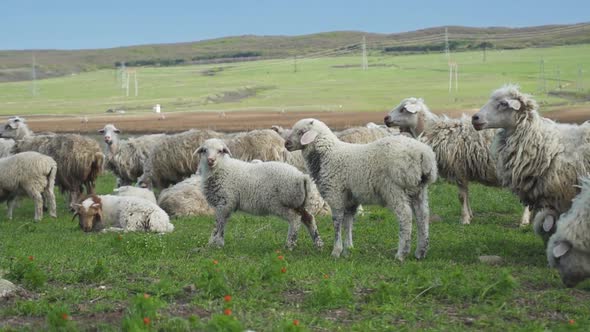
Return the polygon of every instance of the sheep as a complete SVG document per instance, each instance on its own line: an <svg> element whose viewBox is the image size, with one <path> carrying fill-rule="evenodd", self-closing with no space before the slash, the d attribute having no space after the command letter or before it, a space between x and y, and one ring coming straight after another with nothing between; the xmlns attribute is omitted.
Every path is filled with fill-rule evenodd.
<svg viewBox="0 0 590 332"><path fill-rule="evenodd" d="M13 147L15 143L15 141L11 139L0 139L0 158L2 158L7 157L11 155L11 152L10 152Z"/></svg>
<svg viewBox="0 0 590 332"><path fill-rule="evenodd" d="M476 130L501 128L495 136L492 148L497 157L497 172L500 182L517 194L523 203L536 211L543 211L544 219L536 218L536 229L539 235L546 238L555 231L555 217L571 208L571 200L578 194L575 187L581 176L590 173L590 122L580 125L558 124L539 115L536 101L530 96L520 92L518 86L506 85L493 92L490 99L472 118L472 124Z"/></svg>
<svg viewBox="0 0 590 332"><path fill-rule="evenodd" d="M2 137L16 140L10 153L17 153L27 151L35 151L50 156L56 161L58 166L55 184L59 187L62 192L67 194L66 199L68 203L76 201L84 186L87 193L94 193L96 179L103 169L104 156L98 143L93 139L74 134L62 134L34 135L23 118L16 117L8 120L2 133Z"/></svg>
<svg viewBox="0 0 590 332"><path fill-rule="evenodd" d="M385 128L363 127L353 127L336 133L336 135L340 141L350 143L361 144L365 144L370 143L379 139L393 135L399 134L399 131L392 128Z"/></svg>
<svg viewBox="0 0 590 332"><path fill-rule="evenodd" d="M221 138L223 135L214 131L206 130L196 130L195 129L172 135L167 135L153 148L144 166L144 174L138 178L138 185L142 187L164 189L170 185L178 183L196 172L198 161L197 156L193 156L193 152L208 138Z"/></svg>
<svg viewBox="0 0 590 332"><path fill-rule="evenodd" d="M49 213L51 217L56 217L56 204L54 192L54 186L57 170L57 164L51 157L35 152L31 151L29 152L24 152L0 159L0 201L7 201L8 209L8 220L12 219L17 196L26 194L34 201L35 209L34 221L40 221L43 217L43 196L48 204Z"/></svg>
<svg viewBox="0 0 590 332"><path fill-rule="evenodd" d="M126 140L120 140L119 135L121 131L112 124L108 124L98 131L102 135L107 148L106 161L105 167L113 172L117 178L117 186L128 185L135 183L144 172L144 165L152 148L166 136L162 134L146 135Z"/></svg>
<svg viewBox="0 0 590 332"><path fill-rule="evenodd" d="M200 155L199 171L202 177L201 188L209 205L215 209L216 224L209 241L209 245L224 246L224 230L226 222L234 211L239 210L256 215L276 215L288 221L289 225L286 247L290 250L296 246L298 229L301 221L305 224L317 249L323 248L323 243L319 234L315 220L308 209L312 180L294 167L284 163L276 162L248 163L231 157L231 153L224 141L217 139L208 139L194 153Z"/></svg>
<svg viewBox="0 0 590 332"><path fill-rule="evenodd" d="M496 161L489 149L496 131L476 131L471 124L470 118L464 114L460 119L452 119L445 116L439 117L431 112L422 99L411 97L403 100L384 117L385 126L400 126L400 131L404 132L430 146L436 154L438 170L440 175L458 186L459 192L459 201L462 207L460 220L462 224L470 224L473 214L469 201L469 182L474 181L490 186L499 186L500 184L496 175ZM523 226L529 224L530 216L526 207L521 222Z"/></svg>
<svg viewBox="0 0 590 332"><path fill-rule="evenodd" d="M284 140L275 131L267 129L260 130L253 130L248 132L238 133L224 140L230 150L234 158L245 161L251 161L257 159L263 161L283 161L285 158L286 151L284 147Z"/></svg>
<svg viewBox="0 0 590 332"><path fill-rule="evenodd" d="M561 215L557 224L557 231L550 237L547 249L547 254L549 265L554 268L558 269L564 284L569 287L573 287L583 280L590 277L590 178L586 177L580 181L581 183L581 192L573 201L571 209L566 213Z"/></svg>
<svg viewBox="0 0 590 332"><path fill-rule="evenodd" d="M103 230L128 231L148 231L162 233L172 232L174 229L174 225L170 223L169 216L160 208L156 204L141 198L129 196L101 195L92 195L83 198L77 203L73 204L75 212L73 218L79 217L79 224L83 231L87 232Z"/></svg>
<svg viewBox="0 0 590 332"><path fill-rule="evenodd" d="M148 189L144 188L137 187L131 186L122 186L114 189L114 194L120 196L130 196L135 197L142 198L152 203L157 204L157 201L154 192Z"/></svg>
<svg viewBox="0 0 590 332"><path fill-rule="evenodd" d="M158 198L158 205L172 217L211 215L214 215L214 210L209 206L205 197L201 190L201 183L202 179L200 175L196 174L187 179L161 191L161 192Z"/></svg>
<svg viewBox="0 0 590 332"><path fill-rule="evenodd" d="M427 186L437 179L436 157L431 148L416 140L400 135L383 138L368 144L354 144L342 142L324 123L316 119L302 119L294 125L285 145L289 151L301 150L309 170L319 189L322 196L331 208L335 231L335 239L332 256L339 257L342 253L346 254L353 247L352 234L352 225L358 204L377 204L387 207L397 215L400 225L399 244L395 258L402 262L409 252L411 243L412 213L416 216L418 228L418 244L415 254L416 258L421 259L425 257L429 243L429 215ZM344 224L345 235L343 248L341 233L341 224Z"/></svg>

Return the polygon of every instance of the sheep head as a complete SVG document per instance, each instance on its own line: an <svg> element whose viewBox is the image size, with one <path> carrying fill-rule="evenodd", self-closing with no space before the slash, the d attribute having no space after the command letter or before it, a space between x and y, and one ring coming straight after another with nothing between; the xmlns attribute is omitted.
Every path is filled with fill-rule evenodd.
<svg viewBox="0 0 590 332"><path fill-rule="evenodd" d="M580 282L590 277L590 253L581 251L577 248L573 247L569 241L556 238L554 235L550 240L547 249L547 254L549 265L557 269L561 277L563 283L568 287L574 287Z"/></svg>
<svg viewBox="0 0 590 332"><path fill-rule="evenodd" d="M231 153L225 142L219 139L207 139L192 155L199 155L200 159L200 165L199 170L203 170L204 167L206 167L213 170L220 160L227 156L232 157Z"/></svg>
<svg viewBox="0 0 590 332"><path fill-rule="evenodd" d="M517 124L524 119L529 118L531 113L536 111L538 108L537 102L528 95L520 92L518 86L514 85L506 85L501 88L493 92L489 100L472 118L472 124L476 130L500 128L509 129L515 128Z"/></svg>
<svg viewBox="0 0 590 332"><path fill-rule="evenodd" d="M306 146L312 143L320 136L327 133L333 134L326 124L316 119L310 118L299 120L293 127L285 140L285 148L290 151L302 150Z"/></svg>
<svg viewBox="0 0 590 332"><path fill-rule="evenodd" d="M104 140L107 145L111 145L118 137L118 135L121 131L115 127L116 126L112 124L108 124L103 127L103 129L98 130L98 133L103 134L103 136Z"/></svg>
<svg viewBox="0 0 590 332"><path fill-rule="evenodd" d="M393 127L395 126L400 127L400 131L405 132L415 133L419 130L421 132L424 126L424 112L429 110L421 98L410 97L403 100L399 105L392 109L384 119L384 122L387 127Z"/></svg>
<svg viewBox="0 0 590 332"><path fill-rule="evenodd" d="M21 138L25 135L28 130L25 119L17 116L8 119L2 131L0 136L3 138L10 138L15 140Z"/></svg>
<svg viewBox="0 0 590 332"><path fill-rule="evenodd" d="M103 217L102 210L102 203L100 197L93 195L80 199L80 203L72 204L75 212L73 218L78 217L79 219L79 224L83 231L88 232L95 230L100 230L103 226L102 221Z"/></svg>

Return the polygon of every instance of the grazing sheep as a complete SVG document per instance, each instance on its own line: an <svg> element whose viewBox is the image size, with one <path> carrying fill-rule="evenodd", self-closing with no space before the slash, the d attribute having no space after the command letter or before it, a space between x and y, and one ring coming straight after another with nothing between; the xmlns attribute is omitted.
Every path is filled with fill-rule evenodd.
<svg viewBox="0 0 590 332"><path fill-rule="evenodd" d="M138 180L138 184L143 187L163 189L171 185L179 182L195 173L198 165L198 156L193 156L193 152L207 139L212 138L221 138L223 135L214 131L206 130L191 130L180 133L165 136L152 150L144 166L144 173Z"/></svg>
<svg viewBox="0 0 590 332"><path fill-rule="evenodd" d="M250 163L231 158L231 153L225 143L218 139L208 139L194 152L201 155L200 159L199 170L202 176L201 187L209 204L215 208L216 220L216 226L210 237L209 245L224 246L224 231L226 222L234 211L239 210L257 215L275 215L281 217L289 222L289 229L286 244L287 249L293 249L296 245L298 229L301 221L305 224L316 247L321 248L323 243L320 237L314 217L310 213L308 208L312 182L308 175L304 175L294 167L284 163L276 162Z"/></svg>
<svg viewBox="0 0 590 332"><path fill-rule="evenodd" d="M289 151L302 150L303 155L312 176L319 188L322 196L331 208L335 231L335 242L332 254L336 258L353 247L352 236L353 220L359 204L376 204L384 206L396 213L400 224L399 244L396 258L402 262L410 250L411 241L412 213L416 216L418 228L418 244L415 255L418 259L425 258L429 243L429 215L427 186L437 179L436 158L431 148L420 142L400 135L384 138L368 144L353 144L340 141L332 131L321 121L314 119L302 119L294 125L285 145ZM345 235L343 248L341 233L341 224L344 224Z"/></svg>
<svg viewBox="0 0 590 332"><path fill-rule="evenodd" d="M459 119L452 119L445 117L440 117L432 113L421 99L411 97L405 99L388 114L384 119L386 126L400 126L400 131L408 133L431 147L436 154L438 170L440 175L458 186L459 192L459 201L462 206L461 215L461 224L470 224L473 214L469 201L469 181L475 181L490 186L499 186L500 184L496 175L496 161L490 150L492 141L496 131L476 131L471 124L470 118L464 115ZM527 225L530 219L528 209L526 209L520 225Z"/></svg>
<svg viewBox="0 0 590 332"><path fill-rule="evenodd" d="M144 165L152 148L158 144L165 136L164 134L145 135L125 140L119 140L120 130L116 128L113 124L108 124L98 131L102 135L107 148L106 161L106 168L112 171L117 178L117 186L128 185L135 183L144 172Z"/></svg>
<svg viewBox="0 0 590 332"><path fill-rule="evenodd" d="M196 174L172 186L162 190L158 198L158 205L172 217L194 216L205 215L214 215L214 210L209 206L205 197L201 190L201 183L202 179L200 175Z"/></svg>
<svg viewBox="0 0 590 332"><path fill-rule="evenodd" d="M103 169L104 156L98 143L93 139L74 134L52 135L33 135L23 118L16 117L9 119L2 133L2 137L15 139L15 144L11 152L16 153L27 151L35 151L51 157L57 162L58 167L55 184L59 187L62 192L67 194L68 203L75 202L85 186L87 193L94 193L95 181Z"/></svg>
<svg viewBox="0 0 590 332"><path fill-rule="evenodd" d="M576 196L577 191L574 185L578 184L580 177L590 173L590 123L575 125L558 124L539 115L537 111L537 103L528 95L521 93L516 85L506 85L492 93L490 100L472 118L472 123L476 130L503 128L496 134L492 147L493 151L497 157L497 174L502 185L510 188L521 200L524 204L537 211L545 209L542 227L536 226L541 235L547 238L543 233L553 233L555 229L554 221L556 216L567 211L571 206L571 200ZM538 225L540 220L536 218Z"/></svg>
<svg viewBox="0 0 590 332"><path fill-rule="evenodd" d="M583 280L590 277L590 178L581 179L582 187L581 192L573 201L571 209L566 213L561 215L557 224L557 231L550 237L547 249L547 255L550 266L558 269L564 284L569 287L573 287Z"/></svg>
<svg viewBox="0 0 590 332"><path fill-rule="evenodd" d="M74 217L78 216L80 227L86 232L104 230L133 231L148 231L162 233L172 232L174 229L174 225L170 223L168 215L160 208L156 204L141 198L128 196L102 195L90 195L80 200L80 202L73 205L75 210Z"/></svg>
<svg viewBox="0 0 590 332"><path fill-rule="evenodd" d="M146 188L143 188L131 186L122 186L114 189L115 195L120 196L128 196L141 198L146 200L157 205L157 201L154 192Z"/></svg>
<svg viewBox="0 0 590 332"><path fill-rule="evenodd" d="M50 216L56 217L56 204L54 192L54 186L57 170L57 164L51 157L35 152L30 152L24 152L0 159L0 201L7 201L8 209L8 219L11 220L16 202L16 198L21 195L26 195L33 199L35 207L35 213L34 220L37 221L41 220L43 216L43 196L48 204Z"/></svg>

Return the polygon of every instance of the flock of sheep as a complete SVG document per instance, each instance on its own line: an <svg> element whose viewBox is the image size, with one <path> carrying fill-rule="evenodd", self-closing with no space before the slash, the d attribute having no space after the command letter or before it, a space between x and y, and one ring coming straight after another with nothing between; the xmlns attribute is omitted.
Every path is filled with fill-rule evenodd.
<svg viewBox="0 0 590 332"><path fill-rule="evenodd" d="M355 216L364 204L382 205L392 211L399 221L399 241L396 258L403 262L411 248L412 219L416 220L418 232L415 258L425 258L429 245L429 219L428 186L440 176L458 186L462 223L469 224L473 216L469 203L468 182L475 181L486 185L507 187L517 195L525 207L521 223L525 226L534 215L534 230L546 242L549 265L558 269L565 284L571 287L590 276L590 131L590 121L581 125L559 124L540 116L536 101L512 85L506 85L493 92L489 101L471 118L453 119L432 114L422 99L406 98L384 118L385 126L369 125L335 133L318 119L300 119L290 130L279 127L227 135L208 130L192 130L172 135L156 134L122 140L116 127L110 123L100 130L106 145L106 155L94 139L72 134L33 134L22 117L9 118L1 132L0 152L0 200L7 201L10 220L18 196L27 195L35 202L35 220L41 220L44 207L55 218L56 206L53 185L59 186L84 231L111 230L169 232L175 229L169 217L200 215L215 215L216 224L209 241L210 246L224 246L224 227L232 213L238 210L257 215L276 215L289 222L286 248L295 248L300 224L305 225L315 246L320 249L323 245L314 217L321 213L332 215L335 233L332 255L336 257L347 254L353 246L352 233ZM112 195L95 195L95 180L105 167L117 176L117 187ZM153 189L160 191L157 200Z"/></svg>

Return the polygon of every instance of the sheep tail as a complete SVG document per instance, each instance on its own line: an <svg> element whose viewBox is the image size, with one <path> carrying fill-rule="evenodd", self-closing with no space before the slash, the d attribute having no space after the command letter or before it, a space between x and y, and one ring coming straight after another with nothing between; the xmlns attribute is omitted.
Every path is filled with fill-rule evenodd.
<svg viewBox="0 0 590 332"><path fill-rule="evenodd" d="M310 183L311 179L309 176L305 175L303 180L304 198L302 205L294 209L296 212L301 215L301 221L308 227L310 226L314 219L312 215L307 211L306 207L311 196L311 188L312 184Z"/></svg>
<svg viewBox="0 0 590 332"><path fill-rule="evenodd" d="M90 171L88 176L86 179L85 184L88 194L94 194L94 189L96 180L98 176L102 173L104 167L105 159L105 155L101 152L96 152L90 167Z"/></svg>
<svg viewBox="0 0 590 332"><path fill-rule="evenodd" d="M433 152L428 154L424 153L421 154L421 170L422 168L421 183L423 185L427 185L435 182L437 178L437 171L436 160Z"/></svg>

